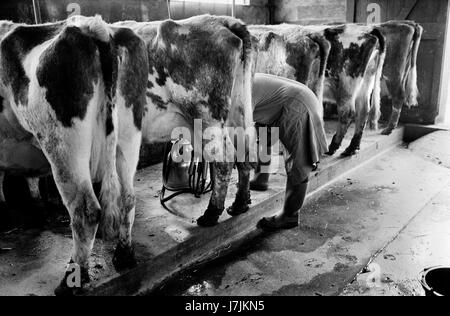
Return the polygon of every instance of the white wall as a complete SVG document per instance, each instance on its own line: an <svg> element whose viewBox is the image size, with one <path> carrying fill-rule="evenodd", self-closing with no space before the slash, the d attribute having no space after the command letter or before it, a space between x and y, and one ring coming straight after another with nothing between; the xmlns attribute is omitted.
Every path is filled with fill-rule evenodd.
<svg viewBox="0 0 450 316"><path fill-rule="evenodd" d="M275 15L275 20L278 22L284 22L302 24L315 24L337 22L345 22L347 15L347 0L332 0L334 1L326 0L280 0L275 2L277 7Z"/></svg>
<svg viewBox="0 0 450 316"><path fill-rule="evenodd" d="M450 20L447 16L447 27L444 47L444 61L442 69L442 80L440 89L439 100L439 115L436 120L436 123L441 124L450 125ZM450 1L447 14L448 16L450 12Z"/></svg>

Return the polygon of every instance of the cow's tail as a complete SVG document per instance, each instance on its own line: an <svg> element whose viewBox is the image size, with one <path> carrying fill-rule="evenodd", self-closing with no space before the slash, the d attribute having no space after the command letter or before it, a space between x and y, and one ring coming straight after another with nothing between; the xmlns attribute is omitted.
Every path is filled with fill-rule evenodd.
<svg viewBox="0 0 450 316"><path fill-rule="evenodd" d="M94 17L74 16L67 19L67 24L70 26L75 26L79 28L84 34L89 36L102 42L107 43L111 41L111 30L107 24L99 14Z"/></svg>
<svg viewBox="0 0 450 316"><path fill-rule="evenodd" d="M406 80L406 86L407 106L411 107L412 106L417 106L418 102L419 92L417 84L417 58L421 40L422 39L423 29L419 24L415 24L415 31L412 46L412 50L410 54L410 68Z"/></svg>
<svg viewBox="0 0 450 316"><path fill-rule="evenodd" d="M116 159L118 140L118 131L119 127L118 118L118 110L116 106L116 96L118 77L118 57L116 48L111 38L106 42L104 36L106 33L94 25L92 30L95 30L99 36L97 44L99 51L105 91L104 109L105 129L106 134L105 145L104 161L101 161L103 172L102 182L100 194L100 203L102 207L103 213L100 229L104 238L108 239L115 238L119 233L121 201L121 187L117 171L116 163Z"/></svg>
<svg viewBox="0 0 450 316"><path fill-rule="evenodd" d="M381 83L386 55L386 39L379 29L372 29L371 35L375 36L378 40L378 47L379 55L377 68L375 76L375 81L371 99L371 111L370 117L371 125L373 129L377 129L377 125L381 115Z"/></svg>
<svg viewBox="0 0 450 316"><path fill-rule="evenodd" d="M325 78L326 68L331 48L331 43L322 36L318 34L312 34L308 36L315 42L319 45L320 51L320 64L318 81L316 84L315 93L319 100L320 104L323 104L323 98Z"/></svg>
<svg viewBox="0 0 450 316"><path fill-rule="evenodd" d="M116 166L116 158L118 139L118 115L116 105L116 98L118 71L118 53L112 35L112 30L100 16L91 18L81 17L72 17L68 21L82 30L83 33L93 39L98 49L101 72L101 76L103 80L104 96L99 108L99 114L103 119L103 126L100 133L104 133L101 137L105 136L103 145L93 151L100 151L94 154L99 155L99 160L97 173L101 174L101 186L99 200L102 210L102 215L99 230L103 238L110 239L117 237L119 230L121 202L120 196L121 188Z"/></svg>
<svg viewBox="0 0 450 316"><path fill-rule="evenodd" d="M243 115L243 119L240 120L243 128L246 130L246 134L248 138L247 148L247 154L252 156L250 158L251 161L256 160L252 155L256 153L256 132L254 129L252 94L253 80L255 72L255 58L253 50L253 39L245 24L238 20L230 19L231 20L226 20L225 25L231 32L241 40L242 44L242 49L239 53L239 58L236 69L235 78L232 94L233 109L238 110L238 113L233 113L236 115Z"/></svg>

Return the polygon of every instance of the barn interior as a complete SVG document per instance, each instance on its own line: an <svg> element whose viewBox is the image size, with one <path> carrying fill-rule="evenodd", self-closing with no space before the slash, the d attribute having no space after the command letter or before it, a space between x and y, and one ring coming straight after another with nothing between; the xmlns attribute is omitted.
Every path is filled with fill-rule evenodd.
<svg viewBox="0 0 450 316"><path fill-rule="evenodd" d="M63 20L72 15L92 16L98 14L109 23L128 20L143 21L179 20L203 14L234 16L249 25L275 25L284 23L302 25L360 23L375 24L395 20L412 20L424 28L417 59L417 83L420 94L417 107L403 107L399 127L389 136L381 135L381 129L386 126L392 111L392 99L386 96L381 99L381 128L377 131L365 130L359 152L351 157L338 156L351 141L355 126L350 127L340 152L333 157L324 157L316 171L311 176L306 205L300 212L300 226L294 229L267 234L256 226L261 218L276 213L283 206L286 178L283 156L273 153L271 187L267 192L252 192L252 205L247 213L238 217L222 216L218 226L211 228L197 227L196 220L208 206L209 195L183 194L169 201L166 208L160 202L162 183L162 164L165 144L142 145L135 185L137 204L133 240L138 266L128 271L117 274L111 262L115 244L98 239L95 244L90 264L91 283L83 295L88 295L275 296L422 296L426 293L420 277L426 269L439 266L450 267L450 74L450 0L123 0L3 0L0 4L0 20L10 20L17 23L38 24ZM7 206L0 215L0 295L52 295L64 272L72 246L70 220L51 178L40 179L43 203L32 203L25 178L11 175L5 178L4 190ZM326 142L331 142L338 124L337 110L330 106L325 117ZM230 206L237 191L238 176L234 170L226 202Z"/></svg>

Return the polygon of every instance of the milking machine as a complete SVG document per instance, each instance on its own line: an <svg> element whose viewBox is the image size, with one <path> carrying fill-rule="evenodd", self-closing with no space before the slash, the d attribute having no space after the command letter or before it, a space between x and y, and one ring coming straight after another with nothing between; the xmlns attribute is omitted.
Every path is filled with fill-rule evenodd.
<svg viewBox="0 0 450 316"><path fill-rule="evenodd" d="M160 195L160 202L164 208L171 212L173 211L167 207L166 203L176 197L182 194L192 194L198 198L210 192L212 188L214 175L210 163L206 162L200 158L195 156L192 144L187 139L174 140L166 144L164 155L163 168L163 186ZM169 191L173 193L168 196L165 195ZM186 161L185 157L190 157Z"/></svg>

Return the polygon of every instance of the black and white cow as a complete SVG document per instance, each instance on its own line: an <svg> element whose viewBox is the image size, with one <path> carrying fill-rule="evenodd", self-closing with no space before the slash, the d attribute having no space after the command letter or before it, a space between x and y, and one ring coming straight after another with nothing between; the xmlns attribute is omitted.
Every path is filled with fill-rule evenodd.
<svg viewBox="0 0 450 316"><path fill-rule="evenodd" d="M373 28L380 31L386 39L386 55L382 79L381 97L386 96L392 100L392 112L387 126L382 133L388 135L397 127L403 106L413 107L418 105L418 100L419 92L417 84L417 57L423 32L423 27L413 21L392 21L376 25ZM379 117L379 113L375 113L374 121Z"/></svg>
<svg viewBox="0 0 450 316"><path fill-rule="evenodd" d="M39 148L50 165L50 169L33 170L38 165L34 159L20 161L19 166L13 164L17 161L8 156L0 164L5 171L18 167L25 173L33 171L38 175L52 172L60 194L70 214L74 245L72 261L81 267L83 282L88 282L88 262L99 224L105 237L120 237L114 259L115 268L120 269L135 264L131 246L131 229L133 224L135 203L133 180L139 156L148 67L148 60L143 41L130 30L123 28L111 28L100 18L73 17L64 22L35 26L18 25L5 35L0 44L0 94L4 100L0 118L7 128L0 130L0 152L22 150L21 156L30 153L42 160ZM56 293L61 294L71 292L64 279ZM93 183L101 183L100 195L96 196Z"/></svg>
<svg viewBox="0 0 450 316"><path fill-rule="evenodd" d="M417 85L417 57L423 32L423 28L418 24L412 21L390 21L385 23L369 25L361 24L347 24L346 27L354 32L353 41L357 41L361 33L369 33L378 32L382 34L385 40L386 54L381 79L381 93L380 97L387 97L392 100L392 112L387 126L382 132L382 134L389 135L397 127L403 105L410 107L418 105L418 97L419 93ZM380 106L373 106L371 112L369 121L371 129L377 130L378 126L378 120L380 116ZM378 93L375 99L379 98Z"/></svg>
<svg viewBox="0 0 450 316"><path fill-rule="evenodd" d="M283 24L274 26L260 25L249 26L249 30L253 36L257 39L257 45L255 45L256 55L256 72L261 73L266 73L283 77L298 81L308 86L316 95L322 104L324 82L325 78L325 71L330 51L330 44L324 37L319 34L314 34L304 35L299 32L299 28L294 25Z"/></svg>
<svg viewBox="0 0 450 316"><path fill-rule="evenodd" d="M343 152L342 156L350 156L355 154L359 148L364 130L368 120L370 111L379 112L380 102L380 82L386 51L386 45L384 36L378 30L367 27L363 29L356 29L346 25L327 26L323 25L320 26L301 26L299 32L303 34L319 34L327 39L331 45L330 55L327 64L324 93L324 102L337 104L339 120L337 131L330 145L328 154L333 155L340 147L351 122L355 117L355 133L348 148ZM370 122L371 127L375 126L376 122Z"/></svg>
<svg viewBox="0 0 450 316"><path fill-rule="evenodd" d="M0 211L6 208L6 200L4 196L3 187L5 172L13 175L18 174L27 177L31 195L33 199L40 200L39 184L39 178L35 177L47 173L49 169L48 163L41 151L38 147L36 142L30 142L30 135L15 127L18 122L9 123L13 119L1 114L7 105L7 101L0 93L0 134L9 136L0 138L0 147L4 149L0 153ZM18 25L12 22L6 21L0 21L0 42L4 36Z"/></svg>
<svg viewBox="0 0 450 316"><path fill-rule="evenodd" d="M223 130L224 134L206 145L219 153L224 153L224 145L233 146L232 136L227 131L226 127L242 127L246 129L253 126L253 114L251 96L253 73L252 41L246 26L238 20L232 18L203 15L180 21L167 20L159 22L141 23L129 21L114 24L123 27L129 27L142 37L146 43L150 67L147 90L147 103L144 116L143 137L146 143L170 141L174 129L179 127L194 128L194 120L200 119L202 123L202 130L213 127ZM214 161L215 178L212 195L206 212L198 221L199 226L211 226L216 225L220 216L223 212L231 172L234 162L229 161ZM250 168L248 163L238 163L239 177L239 189L233 207L248 208L249 198L249 178ZM255 142L254 130L249 129L249 141L248 145Z"/></svg>

